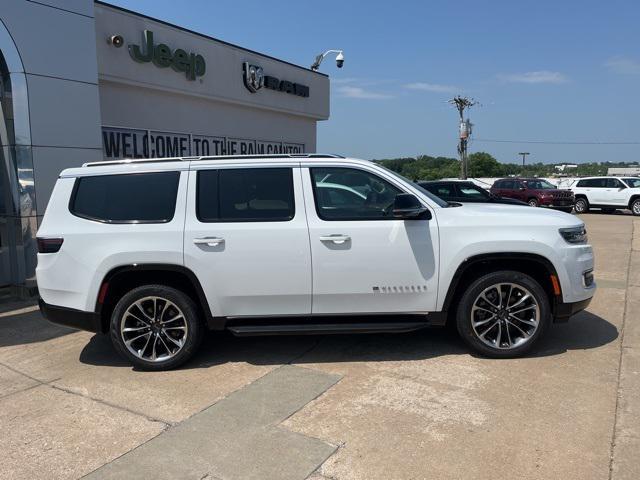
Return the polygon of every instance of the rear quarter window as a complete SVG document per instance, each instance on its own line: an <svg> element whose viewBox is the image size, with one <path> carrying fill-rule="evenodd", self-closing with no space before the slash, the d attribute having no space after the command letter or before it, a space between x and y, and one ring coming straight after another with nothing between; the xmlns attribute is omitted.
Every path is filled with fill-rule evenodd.
<svg viewBox="0 0 640 480"><path fill-rule="evenodd" d="M72 214L86 219L108 223L165 223L172 220L175 213L176 199L180 172L154 172L152 173L105 175L85 177L81 177L76 180L69 207Z"/></svg>

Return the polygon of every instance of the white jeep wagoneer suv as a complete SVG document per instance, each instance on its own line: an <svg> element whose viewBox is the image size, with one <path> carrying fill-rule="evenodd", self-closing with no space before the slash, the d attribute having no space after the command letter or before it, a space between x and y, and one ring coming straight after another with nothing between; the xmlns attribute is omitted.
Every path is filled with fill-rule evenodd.
<svg viewBox="0 0 640 480"><path fill-rule="evenodd" d="M38 282L41 310L49 320L89 331L110 333L115 348L138 367L157 371L178 366L194 354L207 328L243 335L408 331L453 321L463 340L476 351L493 358L523 355L538 341L552 321L562 321L587 306L594 293L593 256L582 221L570 214L510 205L448 204L408 180L370 161L315 154L269 156L184 158L98 162L61 172L38 233Z"/></svg>

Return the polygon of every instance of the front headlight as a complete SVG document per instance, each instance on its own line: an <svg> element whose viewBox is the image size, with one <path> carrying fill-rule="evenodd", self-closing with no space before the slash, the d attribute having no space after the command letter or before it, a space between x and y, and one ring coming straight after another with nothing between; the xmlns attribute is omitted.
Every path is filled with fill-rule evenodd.
<svg viewBox="0 0 640 480"><path fill-rule="evenodd" d="M587 243L587 234L586 229L583 224L582 226L565 228L560 228L559 231L560 235L563 237L565 241L571 244L578 244Z"/></svg>

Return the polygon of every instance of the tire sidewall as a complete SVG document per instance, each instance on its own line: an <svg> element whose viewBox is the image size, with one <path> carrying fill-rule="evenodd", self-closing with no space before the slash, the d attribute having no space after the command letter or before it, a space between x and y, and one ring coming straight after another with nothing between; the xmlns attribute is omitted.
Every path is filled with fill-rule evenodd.
<svg viewBox="0 0 640 480"><path fill-rule="evenodd" d="M133 289L122 297L118 302L112 313L110 325L110 334L111 340L116 350L136 367L144 370L157 371L175 368L187 361L194 355L200 345L204 332L204 328L196 306L192 299L184 293L174 288L161 285L147 285ZM139 358L129 351L123 341L120 331L124 313L136 301L147 296L154 296L165 298L173 303L181 309L188 326L187 338L183 347L173 358L160 362L150 362Z"/></svg>
<svg viewBox="0 0 640 480"><path fill-rule="evenodd" d="M584 213L588 211L588 204L587 200L583 198L580 198L576 200L574 207L576 213ZM577 206L582 203L583 207L581 209Z"/></svg>
<svg viewBox="0 0 640 480"><path fill-rule="evenodd" d="M632 214L636 216L640 215L640 208L639 206L639 211L637 214L636 212L634 208L634 207L636 204L640 204L640 198L636 199L631 203L631 210Z"/></svg>
<svg viewBox="0 0 640 480"><path fill-rule="evenodd" d="M471 283L461 297L456 317L457 328L460 336L471 348L482 355L494 358L511 358L521 356L534 347L547 328L551 320L551 311L548 297L543 288L531 277L523 273L514 271L501 271L484 275ZM534 296L539 305L540 313L540 322L537 330L531 339L521 346L510 350L503 350L492 348L482 342L477 336L471 324L471 310L474 302L480 293L487 288L498 283L515 283L528 289Z"/></svg>

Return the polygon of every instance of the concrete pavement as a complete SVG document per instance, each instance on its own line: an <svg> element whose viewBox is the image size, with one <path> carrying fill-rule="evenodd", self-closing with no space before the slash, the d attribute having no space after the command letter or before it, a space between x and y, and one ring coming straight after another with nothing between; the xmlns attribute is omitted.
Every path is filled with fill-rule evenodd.
<svg viewBox="0 0 640 480"><path fill-rule="evenodd" d="M488 360L470 355L455 335L444 329L397 335L239 338L211 334L197 358L180 371L153 373L135 371L116 355L107 338L47 324L34 310L0 311L0 478L135 478L281 479L457 479L461 478L640 479L640 327L636 320L640 305L640 221L629 215L583 215L596 252L598 292L589 309L565 324L553 326L533 356L515 360Z"/></svg>

